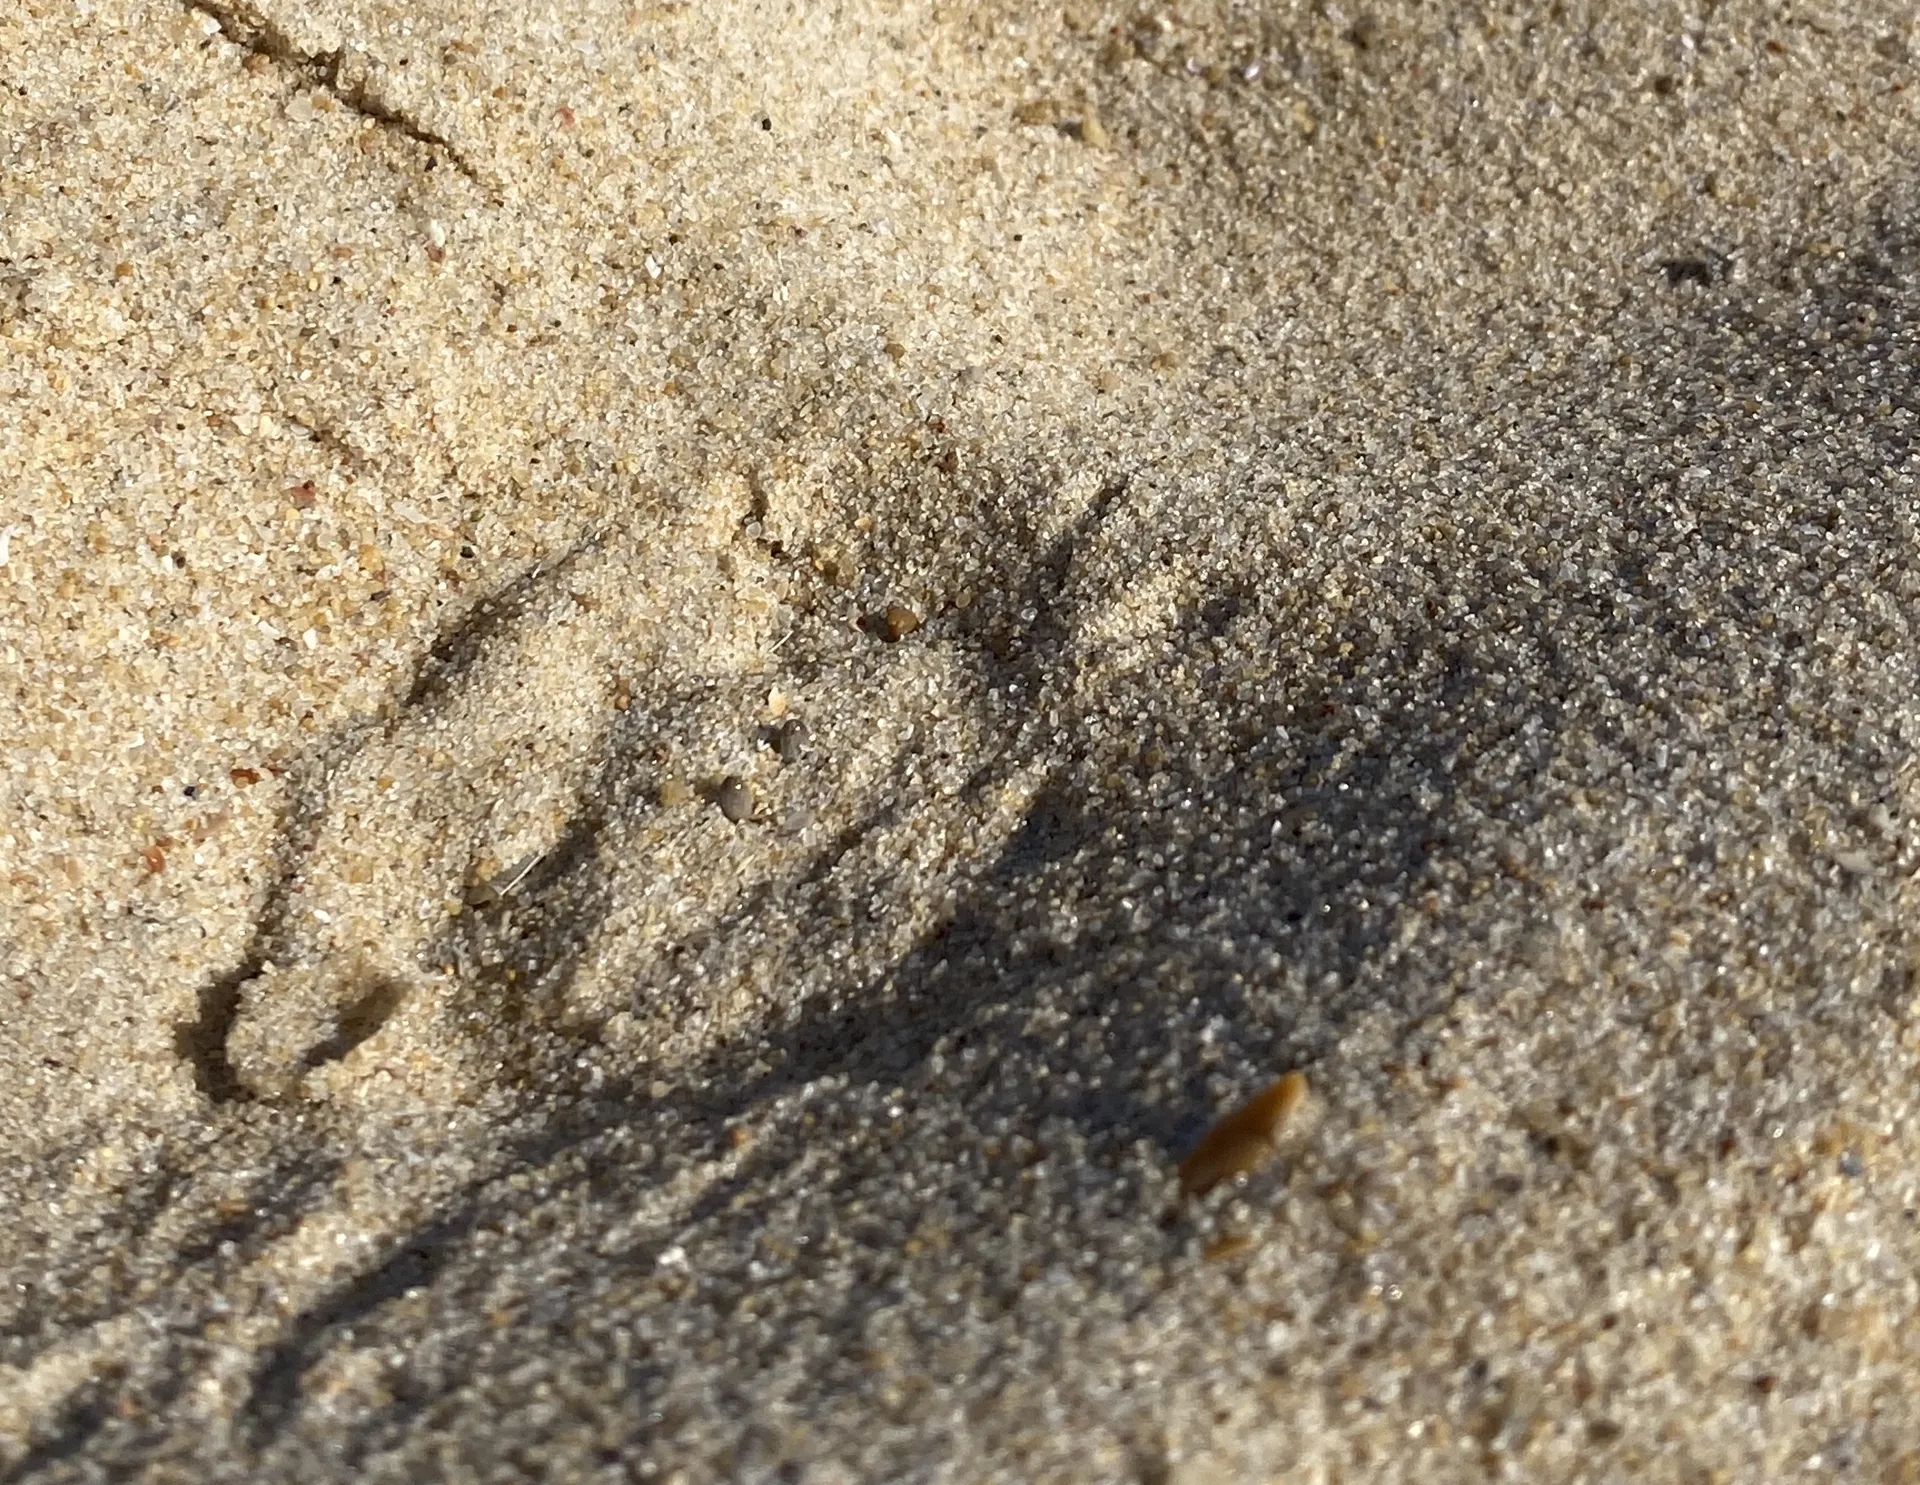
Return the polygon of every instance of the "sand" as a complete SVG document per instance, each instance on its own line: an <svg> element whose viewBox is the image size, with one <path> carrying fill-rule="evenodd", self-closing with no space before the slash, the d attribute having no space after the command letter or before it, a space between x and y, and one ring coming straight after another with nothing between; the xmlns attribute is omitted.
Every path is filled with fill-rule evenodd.
<svg viewBox="0 0 1920 1485"><path fill-rule="evenodd" d="M1920 767L1919 39L1906 6L1016 4L17 0L0 14L0 1467L20 1480L1242 1481L1920 1479ZM1295 1071L1309 1095L1271 1098L1179 1174L1210 1123Z"/></svg>

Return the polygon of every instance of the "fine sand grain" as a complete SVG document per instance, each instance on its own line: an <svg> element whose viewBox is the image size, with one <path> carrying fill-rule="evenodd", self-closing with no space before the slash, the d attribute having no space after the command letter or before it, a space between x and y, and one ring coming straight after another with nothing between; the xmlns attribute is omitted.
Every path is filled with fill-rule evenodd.
<svg viewBox="0 0 1920 1485"><path fill-rule="evenodd" d="M1104 3L495 3L491 0L10 0L0 14L0 1471L21 1480L1311 1481L1920 1479L1920 520L1920 43L1907 6ZM1207 1128L1294 1072L1243 1117L1179 1172Z"/></svg>

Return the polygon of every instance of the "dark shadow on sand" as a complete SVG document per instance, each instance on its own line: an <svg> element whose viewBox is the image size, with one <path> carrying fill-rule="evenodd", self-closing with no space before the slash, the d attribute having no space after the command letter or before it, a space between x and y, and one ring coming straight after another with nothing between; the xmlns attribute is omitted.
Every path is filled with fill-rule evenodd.
<svg viewBox="0 0 1920 1485"><path fill-rule="evenodd" d="M1877 251L1822 286L1798 320L1746 308L1737 289L1664 274L1648 286L1686 311L1651 309L1641 382L1594 385L1588 406L1645 409L1610 485L1580 491L1593 528L1504 531L1473 490L1504 478L1494 445L1452 451L1448 487L1421 507L1489 534L1447 553L1383 611L1319 616L1310 575L1263 575L1250 519L1247 558L1169 634L1168 664L1219 686L1202 713L1184 707L1156 672L1064 707L1057 729L1075 741L995 757L969 785L984 799L1038 758L1062 756L1018 833L970 885L952 919L885 974L673 1073L674 1092L652 1099L635 1086L568 1088L569 1036L543 1019L577 969L567 950L612 900L591 848L625 763L592 783L571 832L520 886L512 931L543 963L530 980L478 977L473 992L496 1019L528 1030L520 1074L562 1096L563 1108L537 1136L505 1142L497 1167L552 1179L575 1197L569 1233L508 1232L522 1198L498 1179L478 1183L296 1323L257 1367L245 1424L264 1467L301 1440L303 1379L338 1346L423 1350L394 1399L351 1424L328 1421L330 1457L353 1466L423 1430L446 1431L467 1386L559 1341L602 1283L654 1274L683 1233L696 1232L714 1263L659 1303L717 1338L759 1284L740 1258L781 1209L822 1224L853 1208L964 1213L982 1193L1033 1222L1005 1253L963 1249L980 1313L1017 1313L1026 1269L1079 1261L1103 1241L1089 1215L1150 1199L1139 1151L1173 1161L1226 1093L1327 1052L1358 1015L1377 1008L1424 893L1461 890L1462 874L1523 916L1538 892L1505 848L1533 822L1569 809L1557 771L1591 738L1628 756L1620 789L1647 792L1682 778L1685 692L1701 666L1797 619L1784 583L1825 603L1846 542L1883 544L1889 571L1920 563L1910 523L1870 474L1912 459L1920 390L1897 354L1915 335L1893 290L1920 266L1911 227L1888 220ZM956 645L985 686L1037 710L1073 693L1063 669L1089 619L1074 556L1111 524L1143 517L1138 481L1116 479L1073 530L1027 557L1009 533L1001 594L974 619L902 640ZM1715 459L1716 423L1741 399L1857 415L1855 443L1821 456L1832 472L1772 485L1689 476ZM669 1152L721 1152L738 1117L804 1095L815 1144L838 1152L828 1174L801 1169L787 1141L754 1148L663 1229L627 1234L635 1196L666 1178ZM1778 703L1810 683L1791 657L1750 676L1751 699L1722 694L1761 746L1787 729L1841 772L1877 766L1871 720L1793 719ZM769 1321L763 1357L820 1333L851 1337L900 1293L881 1284ZM1478 949L1420 942L1429 959L1390 1011L1409 1020L1436 1009ZM210 1097L230 1088L218 1041L236 989L217 981L184 1044ZM546 1291L526 1319L499 1331L475 1317L494 1274L538 1268ZM1064 1145L1089 1173L1078 1207L1039 1209L1023 1172ZM998 1148L931 1174L915 1171L912 1149L962 1114ZM858 833L835 840L781 897L752 897L735 912L806 920L811 894ZM1670 589L1669 556L1685 541L1717 549L1726 580L1712 593ZM673 1387L674 1355L648 1351L623 1371L636 1421ZM91 1394L18 1479L90 1448L103 1411ZM1589 429L1541 428L1541 479L1580 465ZM1273 685L1228 691L1260 644L1292 646ZM420 1285L432 1291L431 1348L390 1301ZM476 919L437 947L473 963L497 926ZM1300 513L1334 542L1344 515L1331 492ZM150 1432L98 1461L132 1465L160 1436ZM1749 431L1794 456L1791 431L1759 419ZM1149 1206L1140 1220L1149 1251L1174 1243ZM1079 743L1132 728L1130 749L1096 751ZM1172 537L1139 528L1141 562ZM897 1277L907 1260L874 1249L873 1264ZM1818 661L1818 634L1780 651ZM542 916L564 900L570 923Z"/></svg>

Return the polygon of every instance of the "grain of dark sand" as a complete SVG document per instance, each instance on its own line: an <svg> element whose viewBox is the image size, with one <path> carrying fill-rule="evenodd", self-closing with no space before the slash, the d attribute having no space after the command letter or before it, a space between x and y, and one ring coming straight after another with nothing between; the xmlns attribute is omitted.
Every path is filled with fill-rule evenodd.
<svg viewBox="0 0 1920 1485"><path fill-rule="evenodd" d="M1109 4L713 4L32 0L0 12L0 1470L16 1480L1906 1480L1920 1468L1920 1132L1915 1123L1920 568L1915 518L1920 92L1906 7ZM1176 1169L1210 1120L1295 1069L1312 1087L1257 1170L1183 1202Z"/></svg>

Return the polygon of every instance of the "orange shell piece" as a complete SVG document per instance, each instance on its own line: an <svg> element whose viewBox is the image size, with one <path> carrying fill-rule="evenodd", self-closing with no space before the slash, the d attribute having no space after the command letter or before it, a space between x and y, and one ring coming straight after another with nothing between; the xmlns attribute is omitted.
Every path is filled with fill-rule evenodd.
<svg viewBox="0 0 1920 1485"><path fill-rule="evenodd" d="M1303 1073L1296 1070L1287 1074L1214 1124L1203 1136L1178 1168L1182 1195L1201 1196L1221 1182L1257 1168L1273 1155L1274 1141L1282 1125L1307 1098L1307 1082Z"/></svg>

